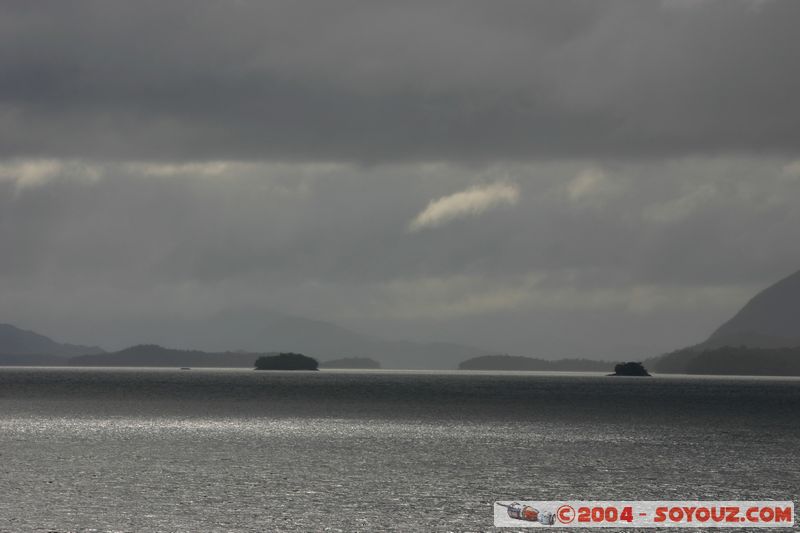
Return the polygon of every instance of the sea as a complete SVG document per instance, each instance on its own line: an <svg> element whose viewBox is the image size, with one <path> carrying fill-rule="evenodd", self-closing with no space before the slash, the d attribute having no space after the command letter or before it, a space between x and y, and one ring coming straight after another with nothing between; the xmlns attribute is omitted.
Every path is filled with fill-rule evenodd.
<svg viewBox="0 0 800 533"><path fill-rule="evenodd" d="M351 371L277 372L234 369L6 368L0 368L0 531L196 532L259 531L493 531L493 503L498 500L787 500L800 501L800 378L654 376L650 378L611 377L590 373Z"/></svg>

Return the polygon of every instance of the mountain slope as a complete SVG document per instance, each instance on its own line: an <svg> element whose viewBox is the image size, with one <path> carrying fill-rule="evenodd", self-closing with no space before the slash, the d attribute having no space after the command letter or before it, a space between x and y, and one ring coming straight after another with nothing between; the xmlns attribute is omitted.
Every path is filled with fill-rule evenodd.
<svg viewBox="0 0 800 533"><path fill-rule="evenodd" d="M704 344L708 347L730 345L734 346L743 345L764 348L775 348L787 346L800 346L800 270L765 289L752 298L735 316L720 326Z"/></svg>
<svg viewBox="0 0 800 533"><path fill-rule="evenodd" d="M645 361L655 372L670 373L708 373L731 374L747 368L750 374L763 374L767 366L774 372L777 365L800 352L780 349L800 346L800 270L766 288L757 294L729 320L716 329L706 341ZM792 369L799 365L791 364Z"/></svg>
<svg viewBox="0 0 800 533"><path fill-rule="evenodd" d="M0 354L17 356L30 355L62 356L66 357L86 354L103 353L102 349L95 346L84 346L59 343L43 335L8 324L0 324Z"/></svg>

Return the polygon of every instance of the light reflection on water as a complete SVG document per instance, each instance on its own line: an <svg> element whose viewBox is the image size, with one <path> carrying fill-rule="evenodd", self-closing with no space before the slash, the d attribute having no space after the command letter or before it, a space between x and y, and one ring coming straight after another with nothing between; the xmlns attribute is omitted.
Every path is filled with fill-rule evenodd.
<svg viewBox="0 0 800 533"><path fill-rule="evenodd" d="M56 530L143 531L404 530L484 530L490 527L495 499L798 499L800 432L797 425L800 402L798 383L780 381L684 380L641 382L610 381L597 377L532 376L491 376L336 374L308 378L215 372L199 373L83 371L63 375L46 371L0 373L0 531Z"/></svg>
<svg viewBox="0 0 800 533"><path fill-rule="evenodd" d="M33 438L68 438L78 436L84 439L106 439L110 437L126 438L144 436L157 439L183 435L207 438L250 438L265 437L295 439L348 439L381 436L397 438L412 434L418 439L444 440L489 439L498 442L506 440L514 441L519 438L520 429L518 424L500 423L493 424L456 422L433 423L394 422L382 420L360 421L356 420L323 418L317 419L201 418L178 419L165 417L151 418L71 418L42 416L37 418L21 417L6 417L0 420L0 432L10 436ZM530 433L528 441L554 442L565 441L587 441L612 443L653 441L658 436L641 433L631 434L607 426L606 431L587 432L563 423L548 424L546 431Z"/></svg>

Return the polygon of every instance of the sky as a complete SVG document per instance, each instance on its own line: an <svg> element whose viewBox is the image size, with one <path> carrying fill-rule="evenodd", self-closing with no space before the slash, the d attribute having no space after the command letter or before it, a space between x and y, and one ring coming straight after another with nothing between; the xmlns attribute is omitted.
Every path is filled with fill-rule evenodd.
<svg viewBox="0 0 800 533"><path fill-rule="evenodd" d="M0 12L0 320L75 342L117 347L103 327L141 320L207 317L229 309L263 308L333 322L365 334L394 339L453 341L503 353L541 357L646 357L701 341L759 290L800 268L800 68L800 3L793 0L527 1L285 2L141 1L3 1Z"/></svg>

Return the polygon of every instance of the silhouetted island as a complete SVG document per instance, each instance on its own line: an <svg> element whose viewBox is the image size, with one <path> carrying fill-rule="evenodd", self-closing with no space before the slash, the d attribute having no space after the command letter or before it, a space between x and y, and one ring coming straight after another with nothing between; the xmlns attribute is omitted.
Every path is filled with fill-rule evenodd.
<svg viewBox="0 0 800 533"><path fill-rule="evenodd" d="M519 370L542 371L606 371L611 363L604 361L598 361L583 359L564 359L552 361L521 356L501 355L487 355L466 360L459 364L458 370Z"/></svg>
<svg viewBox="0 0 800 533"><path fill-rule="evenodd" d="M340 369L380 369L381 367L380 363L372 359L363 357L352 357L348 358L344 358L326 361L323 362L319 365L323 368Z"/></svg>
<svg viewBox="0 0 800 533"><path fill-rule="evenodd" d="M650 375L641 362L626 362L622 363L616 364L614 368L615 372L610 376L632 376L645 377Z"/></svg>
<svg viewBox="0 0 800 533"><path fill-rule="evenodd" d="M272 356L261 356L255 362L255 370L318 370L318 363L316 359L297 353L282 353Z"/></svg>

